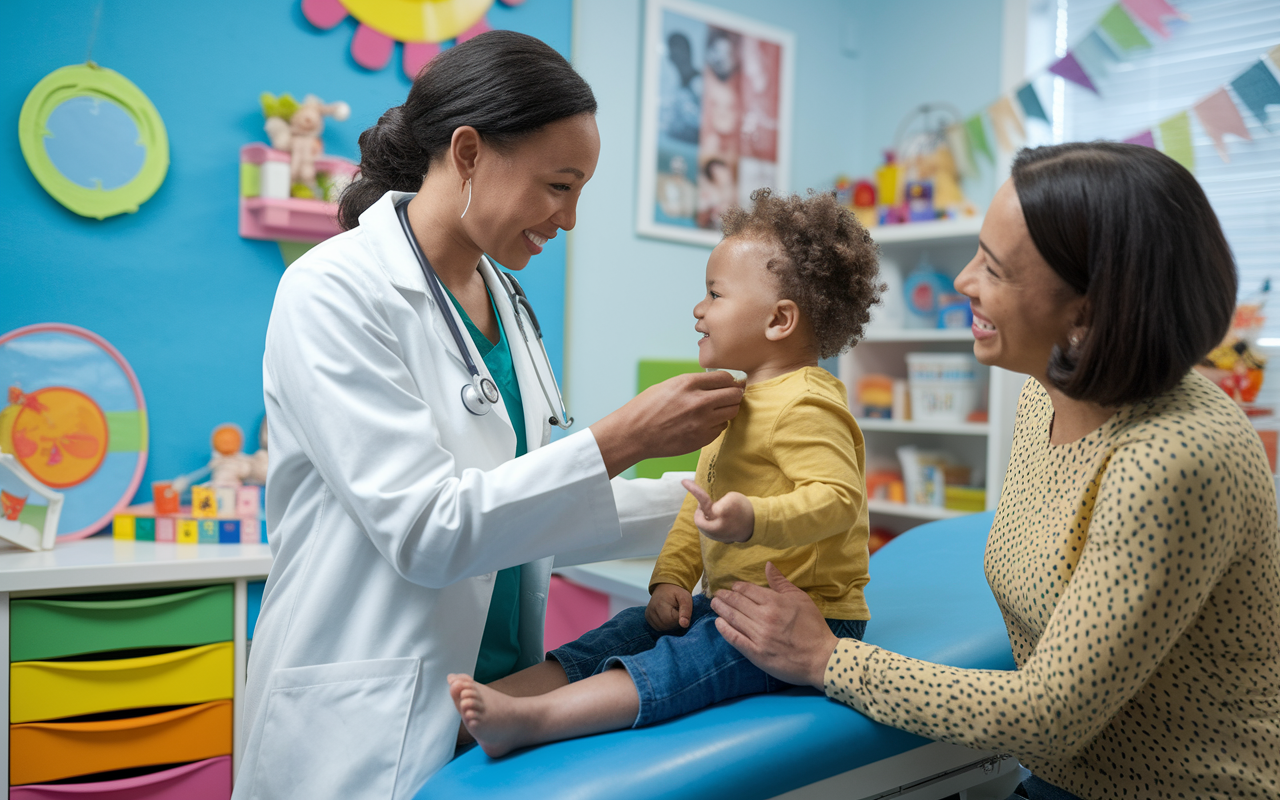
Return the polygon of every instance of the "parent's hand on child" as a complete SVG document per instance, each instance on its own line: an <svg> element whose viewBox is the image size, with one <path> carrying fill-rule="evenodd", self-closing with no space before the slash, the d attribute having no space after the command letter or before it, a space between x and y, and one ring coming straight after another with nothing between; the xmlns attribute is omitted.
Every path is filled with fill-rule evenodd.
<svg viewBox="0 0 1280 800"><path fill-rule="evenodd" d="M823 691L827 664L839 641L832 632L821 612L808 595L789 581L772 563L767 562L765 572L770 588L739 581L731 589L718 591L710 604L719 617L715 624L722 636L760 669L787 683L810 686Z"/></svg>
<svg viewBox="0 0 1280 800"><path fill-rule="evenodd" d="M656 630L664 632L682 628L688 628L691 622L692 610L692 593L681 586L661 582L655 586L645 612L645 621Z"/></svg>
<svg viewBox="0 0 1280 800"><path fill-rule="evenodd" d="M681 483L698 501L699 507L695 513L694 522L701 533L711 539L724 543L743 543L750 539L754 531L754 510L748 498L737 492L729 492L713 503L708 493L692 480L686 479Z"/></svg>

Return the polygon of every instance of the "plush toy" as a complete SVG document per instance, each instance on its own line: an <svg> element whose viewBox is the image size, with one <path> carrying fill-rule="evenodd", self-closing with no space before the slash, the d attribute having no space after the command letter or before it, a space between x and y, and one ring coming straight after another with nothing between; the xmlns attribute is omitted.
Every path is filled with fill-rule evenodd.
<svg viewBox="0 0 1280 800"><path fill-rule="evenodd" d="M261 100L266 122L264 127L273 148L291 153L291 177L294 195L324 199L317 181L315 164L324 152L320 137L324 127L324 117L329 116L338 121L346 120L351 112L348 104L342 101L326 104L316 95L307 95L300 105L288 93L277 98L269 93L263 93Z"/></svg>
<svg viewBox="0 0 1280 800"><path fill-rule="evenodd" d="M213 452L210 462L201 469L172 481L172 489L179 495L196 482L208 475L213 486L237 486L247 483L265 485L268 465L266 420L259 430L259 449L251 455L243 452L244 435L239 426L229 423L216 426L211 438Z"/></svg>

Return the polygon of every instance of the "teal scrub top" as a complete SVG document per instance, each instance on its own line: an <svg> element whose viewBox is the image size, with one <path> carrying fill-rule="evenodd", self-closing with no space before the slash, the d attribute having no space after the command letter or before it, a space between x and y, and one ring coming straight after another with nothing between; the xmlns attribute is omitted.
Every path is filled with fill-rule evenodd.
<svg viewBox="0 0 1280 800"><path fill-rule="evenodd" d="M512 673L520 657L518 638L519 616L520 566L501 570L497 573L474 675L479 683L490 683ZM528 452L522 399L515 372L508 340L500 317L490 295L490 299L499 327L499 342L491 343L469 318L464 309L446 288L450 298L499 390L516 436L516 458Z"/></svg>

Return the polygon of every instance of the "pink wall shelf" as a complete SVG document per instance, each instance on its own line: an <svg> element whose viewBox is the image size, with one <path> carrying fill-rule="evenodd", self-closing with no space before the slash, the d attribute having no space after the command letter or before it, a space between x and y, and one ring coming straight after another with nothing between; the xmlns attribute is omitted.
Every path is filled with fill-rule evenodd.
<svg viewBox="0 0 1280 800"><path fill-rule="evenodd" d="M326 200L289 197L290 187L288 176L290 154L259 143L244 145L240 151L241 184L239 214L239 235L251 239L316 243L342 232L336 219L338 203ZM358 172L358 166L347 160L327 155L315 161L321 184L332 201Z"/></svg>

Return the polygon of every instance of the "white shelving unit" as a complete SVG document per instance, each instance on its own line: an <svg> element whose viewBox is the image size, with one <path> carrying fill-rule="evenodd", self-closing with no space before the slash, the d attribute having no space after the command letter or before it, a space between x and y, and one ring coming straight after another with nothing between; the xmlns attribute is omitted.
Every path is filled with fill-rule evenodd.
<svg viewBox="0 0 1280 800"><path fill-rule="evenodd" d="M907 444L944 451L973 468L975 477L984 479L987 509L996 507L1009 458L1017 399L1026 376L999 369L979 366L988 414L987 423L948 423L857 418L866 440L868 470L897 467L896 449ZM850 407L857 410L855 392L858 378L868 372L906 378L905 355L910 352L971 352L973 339L970 330L877 328L873 327L854 349L840 357L839 376L850 391ZM976 253L981 217L883 227L872 230L884 258L894 261L906 277L924 257L934 267L954 277ZM927 521L954 517L965 513L942 508L873 500L868 503L873 525L900 532Z"/></svg>

